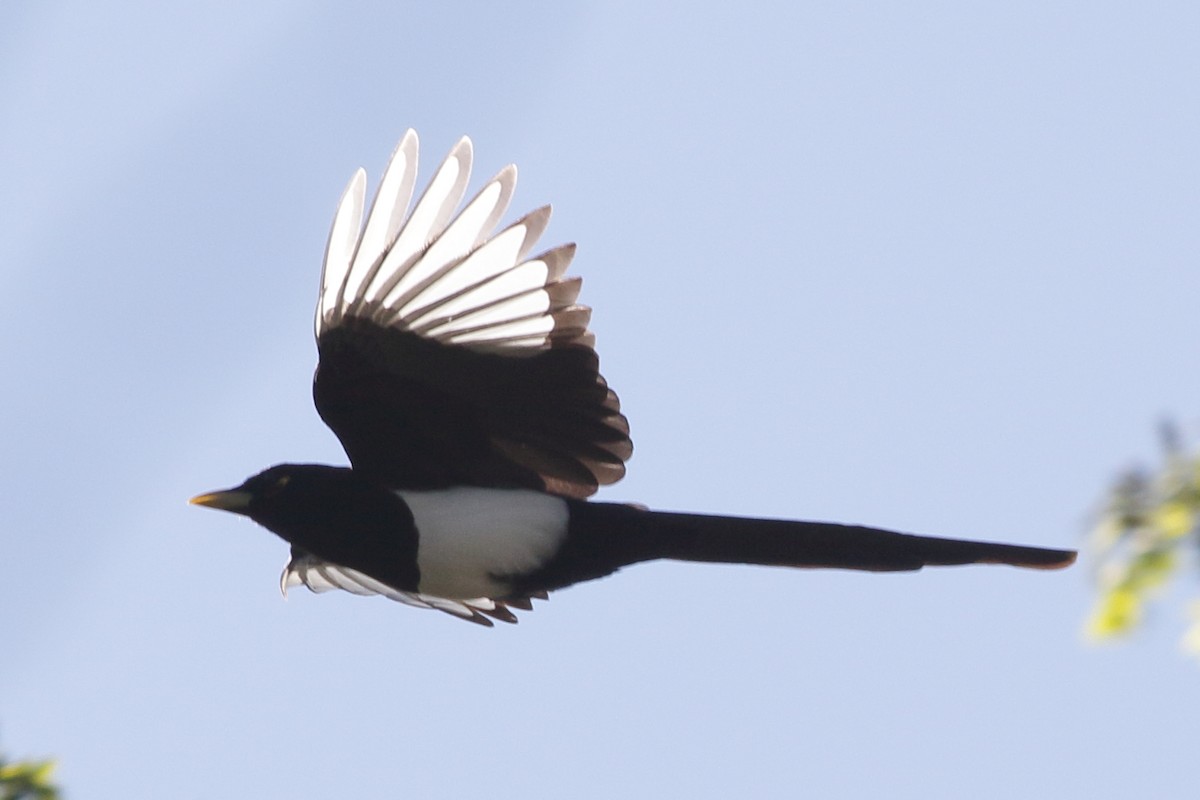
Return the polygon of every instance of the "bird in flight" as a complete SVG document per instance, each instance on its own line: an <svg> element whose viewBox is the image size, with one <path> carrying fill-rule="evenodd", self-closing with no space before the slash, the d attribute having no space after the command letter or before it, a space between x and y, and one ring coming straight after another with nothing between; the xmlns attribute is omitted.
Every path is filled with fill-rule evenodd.
<svg viewBox="0 0 1200 800"><path fill-rule="evenodd" d="M365 171L358 169L341 197L327 244L315 317L318 362L313 389L316 411L341 441L352 467L280 463L232 488L199 495L190 502L247 516L291 544L291 555L281 577L281 590L302 584L314 592L338 589L440 610L475 623L517 622L512 609L528 610L550 591L609 575L623 567L652 559L879 571L984 563L1057 570L1074 562L1074 551L919 536L853 525L661 512L633 505L587 501L598 488L621 480L632 449L628 423L599 369L588 307L577 304L581 278L564 275L576 249L569 243L529 256L550 219L550 206L540 207L494 233L513 195L517 172L512 164L499 172L456 214L469 180L473 150L466 136L453 147L409 212L417 175L418 137L409 129L392 155L369 211L365 204Z"/></svg>

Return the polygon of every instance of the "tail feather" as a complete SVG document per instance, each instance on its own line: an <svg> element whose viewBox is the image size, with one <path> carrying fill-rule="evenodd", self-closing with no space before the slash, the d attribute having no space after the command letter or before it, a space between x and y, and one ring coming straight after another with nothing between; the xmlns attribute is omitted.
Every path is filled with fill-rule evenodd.
<svg viewBox="0 0 1200 800"><path fill-rule="evenodd" d="M1039 569L1062 569L1075 561L1074 551L975 541L928 537L858 526L825 523L652 512L651 529L663 548L662 557L688 561L736 563L815 568L837 568L874 571L912 571L923 567L974 564L1000 564Z"/></svg>
<svg viewBox="0 0 1200 800"><path fill-rule="evenodd" d="M625 566L657 559L812 568L835 568L874 571L912 571L923 567L988 563L1040 569L1060 569L1072 564L1076 556L1075 551L920 536L858 526L825 523L658 512L628 505L570 500L570 530L559 551L535 573L510 577L515 594L554 589L608 575Z"/></svg>

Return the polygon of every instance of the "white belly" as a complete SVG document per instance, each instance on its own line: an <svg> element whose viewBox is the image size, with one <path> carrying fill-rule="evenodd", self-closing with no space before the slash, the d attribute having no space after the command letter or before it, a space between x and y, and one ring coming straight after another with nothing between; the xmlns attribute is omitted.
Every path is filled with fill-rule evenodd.
<svg viewBox="0 0 1200 800"><path fill-rule="evenodd" d="M418 562L420 573L419 592L446 598L499 598L510 594L511 588L503 576L524 574L538 569L553 556L565 536L568 522L567 504L561 499L530 490L513 490L461 487L453 489L432 491L397 491L412 512L419 537Z"/></svg>

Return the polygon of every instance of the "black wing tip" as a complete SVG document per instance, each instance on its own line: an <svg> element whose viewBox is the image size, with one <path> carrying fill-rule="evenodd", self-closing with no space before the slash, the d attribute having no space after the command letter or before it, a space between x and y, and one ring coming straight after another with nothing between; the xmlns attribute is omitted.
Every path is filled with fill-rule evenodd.
<svg viewBox="0 0 1200 800"><path fill-rule="evenodd" d="M519 621L516 615L511 612L504 603L496 602L494 609L479 609L482 613L499 621L511 624L517 624Z"/></svg>
<svg viewBox="0 0 1200 800"><path fill-rule="evenodd" d="M451 615L468 622L474 623L486 628L490 628L494 626L493 621L477 611L470 616L466 616L449 612Z"/></svg>
<svg viewBox="0 0 1200 800"><path fill-rule="evenodd" d="M472 606L470 608L473 614L469 616L448 612L460 619L488 628L496 627L493 620L515 625L521 620L513 613L512 608L524 611L534 611L533 599L544 601L548 600L548 593L540 590L526 594L507 597L502 600L494 600L495 607L490 609Z"/></svg>

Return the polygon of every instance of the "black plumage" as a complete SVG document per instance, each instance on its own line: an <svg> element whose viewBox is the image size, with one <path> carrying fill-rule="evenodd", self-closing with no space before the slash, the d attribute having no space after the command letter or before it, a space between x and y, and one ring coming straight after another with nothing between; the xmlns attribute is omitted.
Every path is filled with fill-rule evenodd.
<svg viewBox="0 0 1200 800"><path fill-rule="evenodd" d="M457 485L533 488L583 498L624 475L624 462L632 452L628 424L598 370L598 358L591 348L576 344L543 349L520 357L445 344L396 327L386 328L366 319L348 318L343 325L323 333L318 340L320 359L314 382L314 399L320 416L338 436L356 469L394 488L445 488Z"/></svg>
<svg viewBox="0 0 1200 800"><path fill-rule="evenodd" d="M657 512L622 504L587 502L586 497L623 477L633 446L618 400L601 375L588 324L591 310L577 303L580 279L563 275L575 252L572 244L528 256L549 220L549 207L540 208L493 234L515 187L516 167L505 167L456 215L470 173L471 143L464 137L441 164L418 202L407 211L416 178L417 138L410 130L397 147L369 212L365 212L365 173L356 172L338 207L325 258L315 324L319 357L313 392L317 411L342 442L353 467L284 464L268 469L234 489L197 496L192 502L249 516L289 542L293 551L280 585L380 595L490 625L490 619L517 621L510 608L527 609L549 591L610 574L624 566L653 559L892 571L935 565L994 563L1040 568L1063 568L1075 559L1072 551L916 536L859 526Z"/></svg>

